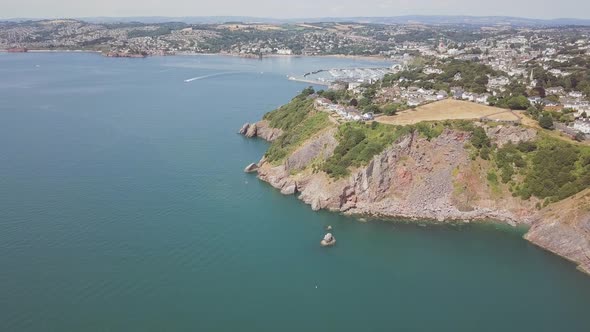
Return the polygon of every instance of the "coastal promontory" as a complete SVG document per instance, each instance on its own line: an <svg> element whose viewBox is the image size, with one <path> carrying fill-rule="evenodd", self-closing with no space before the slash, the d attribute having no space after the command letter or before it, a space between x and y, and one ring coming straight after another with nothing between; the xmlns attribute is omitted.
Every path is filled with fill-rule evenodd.
<svg viewBox="0 0 590 332"><path fill-rule="evenodd" d="M314 210L324 209L347 214L432 220L438 222L464 222L478 220L488 220L529 227L524 239L577 263L580 270L590 273L590 194L587 188L590 177L590 147L556 137L539 128L527 125L520 121L486 121L482 119L459 119L429 120L403 125L389 124L386 119L364 121L347 121L335 113L322 107L319 96L308 89L285 105L266 114L260 122L245 125L239 132L249 137L258 136L271 142L266 153L255 167L259 178L287 195L294 194ZM455 106L460 104L441 104Z"/></svg>

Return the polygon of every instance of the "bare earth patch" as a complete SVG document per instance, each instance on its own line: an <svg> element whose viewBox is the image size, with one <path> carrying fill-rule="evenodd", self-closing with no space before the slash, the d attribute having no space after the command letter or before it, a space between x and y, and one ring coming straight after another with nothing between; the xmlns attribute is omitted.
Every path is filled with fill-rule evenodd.
<svg viewBox="0 0 590 332"><path fill-rule="evenodd" d="M376 121L389 124L402 125L413 124L424 121L432 121L453 120L466 119L464 120L486 118L492 121L518 121L521 119L509 110L479 104L471 102L449 99L439 101L401 112L393 116L385 116L377 118Z"/></svg>

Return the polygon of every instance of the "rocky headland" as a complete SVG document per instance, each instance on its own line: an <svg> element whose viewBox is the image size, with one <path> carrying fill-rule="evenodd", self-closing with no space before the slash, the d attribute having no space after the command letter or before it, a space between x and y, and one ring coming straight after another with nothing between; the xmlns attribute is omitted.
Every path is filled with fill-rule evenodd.
<svg viewBox="0 0 590 332"><path fill-rule="evenodd" d="M518 188L497 180L492 161L475 154L472 146L472 132L446 125L437 135L426 135L418 129L407 130L363 165L353 165L344 176L337 177L331 176L321 166L333 156L342 139L338 125L330 122L294 146L288 145L292 138L278 139L282 135L293 135L280 128L271 128L272 116L270 121L266 118L254 124L245 124L239 132L248 137L259 137L273 142L270 151L276 143L288 153L282 158L269 160L269 152L258 163L249 166L249 171L256 171L260 179L268 183L286 195L296 195L314 210L324 209L349 214L436 220L440 222L484 220L491 220L530 227L524 238L539 246L566 258L577 264L580 270L590 273L590 189L584 190L566 199L554 203L534 197L524 199L515 193ZM476 127L483 128L493 148L534 142L540 138L537 129L520 126L473 123ZM514 174L511 179L522 179L524 175Z"/></svg>
<svg viewBox="0 0 590 332"><path fill-rule="evenodd" d="M246 123L239 129L238 133L243 135L249 138L255 137L259 137L263 139L268 141L272 141L279 137L282 133L282 130L270 127L268 121L263 120L258 122L250 124L251 123Z"/></svg>

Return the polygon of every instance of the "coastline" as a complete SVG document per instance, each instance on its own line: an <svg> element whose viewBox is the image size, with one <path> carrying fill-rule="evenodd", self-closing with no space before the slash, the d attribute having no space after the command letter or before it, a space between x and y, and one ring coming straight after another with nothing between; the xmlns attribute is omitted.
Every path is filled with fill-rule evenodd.
<svg viewBox="0 0 590 332"><path fill-rule="evenodd" d="M267 54L262 56L262 58L330 58L347 59L367 61L376 61L397 62L394 59L382 56L368 56L346 55L339 55L335 54L331 55L294 55ZM237 57L256 60L260 59L257 55L251 54L243 55L245 54L227 53L222 52L216 53L181 52L179 52L172 54L156 54L146 56L148 57L158 57L181 56L224 56ZM9 49L0 49L0 53L11 53L15 54L20 53L88 53L105 54L103 51L78 49L29 49L25 52L9 52Z"/></svg>
<svg viewBox="0 0 590 332"><path fill-rule="evenodd" d="M28 49L24 52L11 52L7 49L0 49L0 53L22 54L25 53L93 53L102 54L102 52L101 51L89 50L73 49L69 50L61 50L39 49Z"/></svg>
<svg viewBox="0 0 590 332"><path fill-rule="evenodd" d="M531 225L525 222L521 222L515 223L489 216L490 217L483 216L479 218L467 218L463 219L459 218L451 218L443 220L442 221L433 217L423 217L403 215L391 214L353 213L355 212L327 211L330 213L337 213L341 215L353 218L361 222L366 222L370 220L398 223L427 226L450 226L473 225L486 225L501 226L508 230L518 231L523 237L531 227Z"/></svg>
<svg viewBox="0 0 590 332"><path fill-rule="evenodd" d="M316 81L312 80L302 79L292 76L288 76L288 79L292 81L298 82L305 83L322 86L329 87L330 85L329 83L325 82Z"/></svg>
<svg viewBox="0 0 590 332"><path fill-rule="evenodd" d="M263 157L256 165L257 178L279 190L281 194L294 196L315 211L324 210L351 217L363 222L367 219L436 225L457 224L480 224L503 225L519 231L521 237L536 246L573 262L578 270L590 276L590 243L586 234L590 228L590 222L585 221L590 212L582 209L590 204L590 188L541 210L536 207L537 200L523 201L509 193L507 187L501 192L492 192L486 181L486 170L478 163L473 163L465 147L470 136L460 130L446 129L438 136L429 140L415 133L400 137L393 145L373 157L367 165L355 168L344 178L331 178L323 172L315 172L307 168L310 163L325 160L331 156L338 143L334 136L336 128L327 128L312 136L278 164L272 164ZM270 142L278 137L266 119L251 125L255 130L246 132L239 130L247 137L259 137ZM503 127L492 138L509 136L513 127ZM521 140L534 138L523 134Z"/></svg>

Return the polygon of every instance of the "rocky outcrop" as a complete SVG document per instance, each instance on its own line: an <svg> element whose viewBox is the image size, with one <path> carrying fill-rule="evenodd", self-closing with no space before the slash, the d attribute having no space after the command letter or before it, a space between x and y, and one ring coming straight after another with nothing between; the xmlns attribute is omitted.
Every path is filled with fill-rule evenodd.
<svg viewBox="0 0 590 332"><path fill-rule="evenodd" d="M525 236L527 240L545 249L568 259L576 263L579 269L590 274L590 188L562 201L552 205L541 211L530 229Z"/></svg>
<svg viewBox="0 0 590 332"><path fill-rule="evenodd" d="M269 126L268 121L263 120L258 122L250 124L251 123L246 123L239 129L238 133L250 138L253 137L259 137L263 139L268 141L272 141L279 137L282 133L282 130L277 128L273 128Z"/></svg>
<svg viewBox="0 0 590 332"><path fill-rule="evenodd" d="M394 217L434 219L440 221L487 219L503 221L512 225L521 224L532 226L524 238L531 242L577 263L582 271L590 273L590 189L571 198L550 206L540 211L535 208L535 200L526 201L513 197L506 186L499 184L492 189L486 178L489 162L480 159L472 160L469 151L464 148L470 137L467 132L447 129L438 137L428 140L417 133L407 134L375 157L365 166L352 170L348 178L332 179L322 172L314 171L310 165L317 164L331 156L338 143L335 137L336 130L332 128L319 133L307 141L279 165L273 165L263 158L258 164L258 177L287 195L298 194L298 198L310 205L313 210L325 209L350 214L372 215L382 217ZM538 134L534 129L509 126L496 126L485 128L492 141L500 146L511 142L515 143L534 140ZM246 133L251 129L243 128Z"/></svg>
<svg viewBox="0 0 590 332"><path fill-rule="evenodd" d="M332 128L317 135L313 140L308 140L305 144L290 155L285 162L285 167L287 171L297 171L306 168L314 160L319 158L323 160L332 155L334 150L338 144L338 142L335 137L336 128Z"/></svg>
<svg viewBox="0 0 590 332"><path fill-rule="evenodd" d="M535 139L537 135L537 131L535 129L518 126L511 126L497 125L499 126L484 127L488 136L500 147L510 142L517 144L521 142L526 142L531 141Z"/></svg>
<svg viewBox="0 0 590 332"><path fill-rule="evenodd" d="M483 174L470 175L472 162L464 146L470 136L465 132L446 130L438 137L430 141L416 134L411 134L401 138L392 146L373 158L369 164L354 171L348 178L336 180L329 178L324 172L303 172L292 175L293 171L303 170L313 160L323 160L331 156L337 143L334 137L334 130L329 130L308 141L288 158L283 164L274 166L262 160L258 172L260 178L286 194L300 193L299 198L306 203L314 210L325 209L352 214L360 214L444 220L493 218L512 223L529 223L534 210L530 203L526 204L508 194L501 199L491 197L485 181L473 184L461 180L475 176L486 178Z"/></svg>
<svg viewBox="0 0 590 332"><path fill-rule="evenodd" d="M485 174L473 174L472 161L464 147L469 137L466 132L446 130L438 137L430 141L414 133L403 137L390 147L372 159L367 166L354 170L348 178L336 180L329 178L325 173L308 171L290 175L295 171L303 169L313 160L323 160L331 156L337 143L333 136L335 130L329 130L308 141L281 165L273 166L262 160L259 164L259 178L269 183L286 194L298 193L301 200L310 205L313 210L325 209L352 214L360 214L444 220L481 219L492 218L512 223L529 223L534 212L533 204L525 204L508 194L501 198L492 197L485 181ZM471 181L475 176L477 181Z"/></svg>
<svg viewBox="0 0 590 332"><path fill-rule="evenodd" d="M255 172L258 170L258 165L254 163L250 163L244 170L244 172L248 173Z"/></svg>
<svg viewBox="0 0 590 332"><path fill-rule="evenodd" d="M333 246L336 242L336 240L334 236L331 233L327 233L320 242L321 246L325 247L329 246Z"/></svg>

